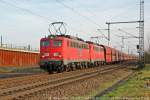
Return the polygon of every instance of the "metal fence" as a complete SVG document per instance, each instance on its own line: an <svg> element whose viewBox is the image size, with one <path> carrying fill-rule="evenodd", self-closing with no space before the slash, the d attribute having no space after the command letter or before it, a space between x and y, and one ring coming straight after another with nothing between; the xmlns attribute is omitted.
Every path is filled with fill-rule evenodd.
<svg viewBox="0 0 150 100"><path fill-rule="evenodd" d="M10 49L15 50L23 50L28 51L39 52L39 49L37 48L32 48L30 45L26 46L19 46L11 44L2 44L1 43L0 48Z"/></svg>

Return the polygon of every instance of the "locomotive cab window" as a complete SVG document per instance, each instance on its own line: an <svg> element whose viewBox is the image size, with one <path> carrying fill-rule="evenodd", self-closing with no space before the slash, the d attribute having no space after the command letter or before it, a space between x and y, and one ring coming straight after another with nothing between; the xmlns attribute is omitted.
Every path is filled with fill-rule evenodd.
<svg viewBox="0 0 150 100"><path fill-rule="evenodd" d="M62 41L60 40L54 40L53 43L54 48L55 47L59 47L62 46Z"/></svg>
<svg viewBox="0 0 150 100"><path fill-rule="evenodd" d="M46 40L48 41L41 41L41 46L48 47L50 45L50 41Z"/></svg>

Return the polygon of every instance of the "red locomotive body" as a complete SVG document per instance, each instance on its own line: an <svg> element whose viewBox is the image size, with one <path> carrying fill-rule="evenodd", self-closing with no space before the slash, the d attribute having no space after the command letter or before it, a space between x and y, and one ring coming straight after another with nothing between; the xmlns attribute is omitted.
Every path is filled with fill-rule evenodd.
<svg viewBox="0 0 150 100"><path fill-rule="evenodd" d="M40 66L47 69L48 71L52 71L54 70L58 71L69 70L67 69L72 70L74 66L75 67L78 68L80 66L85 66L90 62L89 45L89 44L78 38L76 38L68 36L59 35L57 36L51 36L44 38L41 39L41 45L40 50L41 54L40 56L41 60L40 62Z"/></svg>
<svg viewBox="0 0 150 100"><path fill-rule="evenodd" d="M104 55L104 48L101 46L97 44L92 43L88 44L90 45L90 57L92 65L96 66L104 64L105 60Z"/></svg>
<svg viewBox="0 0 150 100"><path fill-rule="evenodd" d="M89 62L90 60L89 48L89 44L83 41L77 39L73 39L69 38L71 39L67 38L64 38L65 42L63 43L65 43L63 49L63 54L64 64L67 65L67 64L75 62L75 63L80 62L84 62L82 63L86 62Z"/></svg>

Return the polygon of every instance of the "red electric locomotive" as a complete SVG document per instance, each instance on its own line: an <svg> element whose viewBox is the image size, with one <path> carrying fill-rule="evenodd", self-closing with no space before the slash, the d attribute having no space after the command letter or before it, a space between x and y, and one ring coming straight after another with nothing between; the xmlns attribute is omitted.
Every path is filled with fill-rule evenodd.
<svg viewBox="0 0 150 100"><path fill-rule="evenodd" d="M99 45L100 44L95 44L91 42L87 42L89 43L90 50L89 54L90 52L90 61L91 65L96 66L103 65L105 62L105 55L103 46Z"/></svg>
<svg viewBox="0 0 150 100"><path fill-rule="evenodd" d="M49 72L54 71L60 72L66 70L73 70L75 68L87 67L88 63L89 65L90 59L89 48L89 44L84 41L81 39L74 37L73 37L66 35L51 35L47 37L41 39L40 44L40 59L41 57L40 64L41 68L48 70Z"/></svg>

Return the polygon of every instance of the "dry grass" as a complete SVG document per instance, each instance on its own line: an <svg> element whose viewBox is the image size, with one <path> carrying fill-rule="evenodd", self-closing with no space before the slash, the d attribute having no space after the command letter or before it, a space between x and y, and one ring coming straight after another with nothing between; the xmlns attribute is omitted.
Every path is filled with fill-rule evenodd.
<svg viewBox="0 0 150 100"><path fill-rule="evenodd" d="M119 99L117 98L121 99L124 98L131 99L142 100L140 99L149 100L150 98L150 86L149 89L146 85L146 82L149 81L150 81L150 65L146 65L146 67L140 71L137 72L132 78L125 82L119 85L118 88L117 88L111 92L104 96L99 99L104 99L104 100L112 98L112 99L116 99L114 98Z"/></svg>

